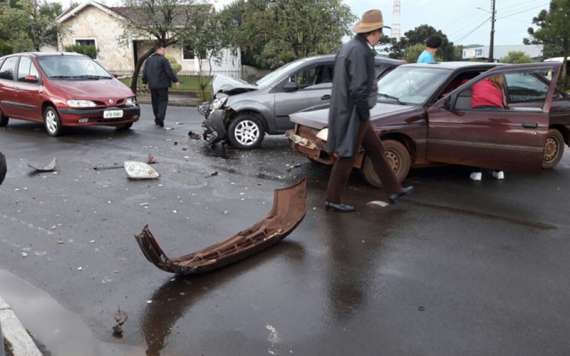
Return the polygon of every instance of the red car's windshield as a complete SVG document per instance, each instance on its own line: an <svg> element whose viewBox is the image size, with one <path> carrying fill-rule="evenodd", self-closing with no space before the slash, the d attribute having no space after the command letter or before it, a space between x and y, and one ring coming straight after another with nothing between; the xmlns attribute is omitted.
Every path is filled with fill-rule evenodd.
<svg viewBox="0 0 570 356"><path fill-rule="evenodd" d="M84 56L55 55L51 56L40 57L38 60L40 67L49 78L54 79L83 80L112 79L112 77L109 73L93 60Z"/></svg>

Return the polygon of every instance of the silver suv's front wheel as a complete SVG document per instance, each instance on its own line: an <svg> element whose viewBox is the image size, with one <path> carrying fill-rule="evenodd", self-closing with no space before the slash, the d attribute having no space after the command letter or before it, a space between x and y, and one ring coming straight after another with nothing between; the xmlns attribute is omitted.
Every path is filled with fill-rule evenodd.
<svg viewBox="0 0 570 356"><path fill-rule="evenodd" d="M258 147L262 142L265 133L262 125L259 119L252 114L239 114L230 124L228 130L228 137L232 146L242 149L252 149Z"/></svg>

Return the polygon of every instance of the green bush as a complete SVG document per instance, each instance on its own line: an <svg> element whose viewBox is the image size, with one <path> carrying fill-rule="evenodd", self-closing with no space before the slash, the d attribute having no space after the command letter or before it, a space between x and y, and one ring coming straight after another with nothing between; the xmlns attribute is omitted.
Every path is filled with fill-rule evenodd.
<svg viewBox="0 0 570 356"><path fill-rule="evenodd" d="M511 51L504 57L501 60L502 63L519 64L531 63L532 62L532 58L531 58L523 52L521 51Z"/></svg>
<svg viewBox="0 0 570 356"><path fill-rule="evenodd" d="M73 52L86 55L93 59L96 59L97 55L97 50L95 46L91 45L71 45L64 48L66 52Z"/></svg>
<svg viewBox="0 0 570 356"><path fill-rule="evenodd" d="M170 63L172 68L176 75L177 74L182 70L182 65L177 62L173 57L166 57L167 59Z"/></svg>

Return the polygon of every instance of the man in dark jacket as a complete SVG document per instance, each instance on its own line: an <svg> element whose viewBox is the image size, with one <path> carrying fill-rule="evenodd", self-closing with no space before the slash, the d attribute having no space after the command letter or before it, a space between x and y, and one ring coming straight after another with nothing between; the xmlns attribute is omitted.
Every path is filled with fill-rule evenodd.
<svg viewBox="0 0 570 356"><path fill-rule="evenodd" d="M148 84L151 94L151 100L155 119L155 123L157 126L164 127L164 123L168 101L168 92L172 83L178 83L178 79L165 55L166 48L160 46L145 62L142 79L144 84Z"/></svg>
<svg viewBox="0 0 570 356"><path fill-rule="evenodd" d="M331 172L325 205L326 209L341 212L351 212L355 210L352 205L341 203L341 197L351 172L356 155L361 145L365 148L367 157L371 159L374 169L380 178L389 195L390 202L395 203L397 199L411 192L413 187L402 188L384 154L384 148L381 141L372 128L369 122L370 114L370 109L375 103L370 97L376 98L376 89L374 63L375 52L373 48L382 39L383 19L381 10L368 10L362 17L361 21L356 24L353 30L357 35L342 47L336 58L328 130L328 151L337 158Z"/></svg>
<svg viewBox="0 0 570 356"><path fill-rule="evenodd" d="M7 170L7 166L6 162L5 157L1 152L0 155L0 183L1 185L6 175Z"/></svg>

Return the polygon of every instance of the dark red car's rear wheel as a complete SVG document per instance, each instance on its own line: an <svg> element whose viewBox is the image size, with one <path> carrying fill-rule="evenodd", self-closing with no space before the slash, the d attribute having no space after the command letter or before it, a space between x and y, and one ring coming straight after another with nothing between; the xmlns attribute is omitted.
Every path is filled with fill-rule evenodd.
<svg viewBox="0 0 570 356"><path fill-rule="evenodd" d="M550 129L546 137L544 154L543 165L542 165L544 169L551 169L557 166L561 159L564 153L565 147L565 143L564 138L558 130L554 129Z"/></svg>

